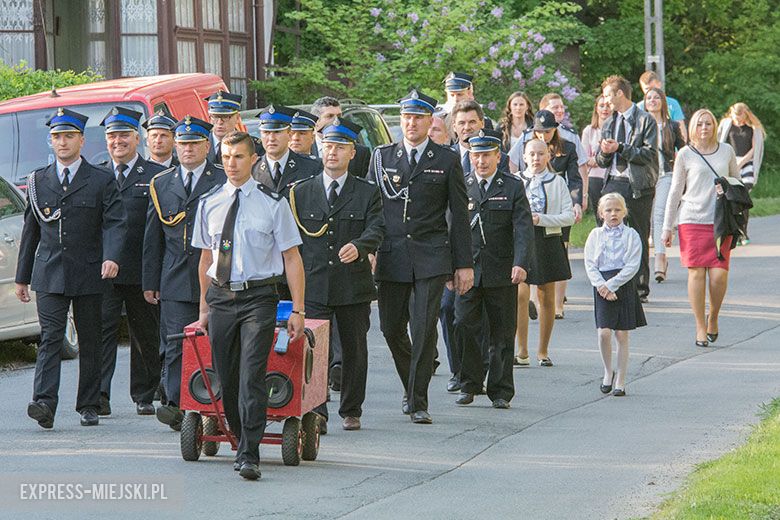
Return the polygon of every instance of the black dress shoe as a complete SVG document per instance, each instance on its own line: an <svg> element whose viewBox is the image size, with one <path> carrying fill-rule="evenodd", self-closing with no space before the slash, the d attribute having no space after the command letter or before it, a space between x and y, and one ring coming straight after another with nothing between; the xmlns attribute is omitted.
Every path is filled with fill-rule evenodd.
<svg viewBox="0 0 780 520"><path fill-rule="evenodd" d="M455 402L459 405L467 405L473 403L474 399L474 394L465 392L461 392Z"/></svg>
<svg viewBox="0 0 780 520"><path fill-rule="evenodd" d="M531 300L530 299L528 305L529 319L532 320L537 320L538 318L538 312L535 303Z"/></svg>
<svg viewBox="0 0 780 520"><path fill-rule="evenodd" d="M404 396L402 400L402 413L406 415L410 415L410 411L408 403L408 397Z"/></svg>
<svg viewBox="0 0 780 520"><path fill-rule="evenodd" d="M51 409L46 403L39 401L33 401L28 404L27 413L29 417L37 421L42 428L51 429L53 425L54 414Z"/></svg>
<svg viewBox="0 0 780 520"><path fill-rule="evenodd" d="M332 366L330 370L331 390L335 392L340 392L341 387L342 375L342 364L338 363Z"/></svg>
<svg viewBox="0 0 780 520"><path fill-rule="evenodd" d="M81 416L80 423L83 426L94 426L99 424L99 420L98 415L95 409L91 408L87 408L80 412Z"/></svg>
<svg viewBox="0 0 780 520"><path fill-rule="evenodd" d="M241 461L235 460L233 464L233 469L234 471L238 471L241 469L242 463L240 462Z"/></svg>
<svg viewBox="0 0 780 520"><path fill-rule="evenodd" d="M640 295L639 298L640 302L644 304L649 302L649 300L648 295Z"/></svg>
<svg viewBox="0 0 780 520"><path fill-rule="evenodd" d="M239 475L243 478L249 480L256 480L261 478L261 473L258 465L246 462L241 464L239 471Z"/></svg>
<svg viewBox="0 0 780 520"><path fill-rule="evenodd" d="M413 423L418 424L432 424L432 418L430 414L424 410L416 411L411 414L411 419Z"/></svg>
<svg viewBox="0 0 780 520"><path fill-rule="evenodd" d="M101 393L99 401L99 407L97 411L98 415L103 416L107 416L112 414L111 410L109 397Z"/></svg>
<svg viewBox="0 0 780 520"><path fill-rule="evenodd" d="M612 395L618 397L626 396L625 389L619 388L615 388L612 393Z"/></svg>
<svg viewBox="0 0 780 520"><path fill-rule="evenodd" d="M605 394L609 394L612 390L613 385L615 377L615 372L613 372L612 375L612 379L609 385L600 384L600 391Z"/></svg>
<svg viewBox="0 0 780 520"><path fill-rule="evenodd" d="M450 392L456 392L460 390L461 388L461 383L456 375L454 375L448 380L447 387L447 391Z"/></svg>
<svg viewBox="0 0 780 520"><path fill-rule="evenodd" d="M156 410L156 416L159 421L172 427L177 423L180 424L184 417L183 413L176 405L169 404L159 406Z"/></svg>
<svg viewBox="0 0 780 520"><path fill-rule="evenodd" d="M705 340L704 341L698 340L697 341L696 339L695 344L697 347L709 347L709 342Z"/></svg>
<svg viewBox="0 0 780 520"><path fill-rule="evenodd" d="M149 403L142 403L138 402L140 403L136 403L136 409L137 415L155 415L155 408L153 404Z"/></svg>
<svg viewBox="0 0 780 520"><path fill-rule="evenodd" d="M499 409L509 409L511 404L507 401L503 399L496 399L492 404L493 407Z"/></svg>
<svg viewBox="0 0 780 520"><path fill-rule="evenodd" d="M717 333L706 333L707 339L710 343L714 343L718 339L719 333L715 332Z"/></svg>

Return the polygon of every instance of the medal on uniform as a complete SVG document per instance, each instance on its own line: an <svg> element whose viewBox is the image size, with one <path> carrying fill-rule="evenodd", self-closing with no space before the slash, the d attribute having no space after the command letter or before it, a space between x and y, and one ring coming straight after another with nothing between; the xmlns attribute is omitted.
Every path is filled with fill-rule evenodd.
<svg viewBox="0 0 780 520"><path fill-rule="evenodd" d="M473 202L469 202L468 205L468 210L472 210L476 207L475 206Z"/></svg>
<svg viewBox="0 0 780 520"><path fill-rule="evenodd" d="M228 251L231 249L231 241L229 240L223 240L222 243L222 250L227 252Z"/></svg>
<svg viewBox="0 0 780 520"><path fill-rule="evenodd" d="M394 183L398 184L399 182L400 184L401 179L400 175L394 175L392 179Z"/></svg>
<svg viewBox="0 0 780 520"><path fill-rule="evenodd" d="M44 215L49 216L51 211L50 208L47 207L43 209Z"/></svg>

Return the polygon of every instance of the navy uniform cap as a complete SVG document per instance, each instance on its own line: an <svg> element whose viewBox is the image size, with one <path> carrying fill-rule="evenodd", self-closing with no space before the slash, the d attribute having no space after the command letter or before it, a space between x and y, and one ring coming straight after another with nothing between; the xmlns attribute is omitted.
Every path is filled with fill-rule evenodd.
<svg viewBox="0 0 780 520"><path fill-rule="evenodd" d="M473 82L473 76L460 72L451 72L444 78L445 90L454 92L466 90L472 86Z"/></svg>
<svg viewBox="0 0 780 520"><path fill-rule="evenodd" d="M193 142L208 140L213 125L188 115L176 124L175 139L178 142Z"/></svg>
<svg viewBox="0 0 780 520"><path fill-rule="evenodd" d="M242 96L238 94L234 94L221 90L204 99L208 102L208 114L227 115L231 115L237 113L241 106Z"/></svg>
<svg viewBox="0 0 780 520"><path fill-rule="evenodd" d="M425 95L419 92L415 89L412 89L408 95L398 101L401 107L400 114L432 115L438 103L436 99Z"/></svg>
<svg viewBox="0 0 780 520"><path fill-rule="evenodd" d="M50 128L49 133L56 133L75 132L84 133L85 128L88 117L68 109L60 107L50 119L45 123Z"/></svg>
<svg viewBox="0 0 780 520"><path fill-rule="evenodd" d="M469 136L466 140L469 145L469 150L474 153L487 152L501 149L502 133L493 130L483 129L476 133Z"/></svg>
<svg viewBox="0 0 780 520"><path fill-rule="evenodd" d="M105 127L105 132L110 133L115 132L138 131L140 119L143 114L139 112L115 105L108 113L100 124Z"/></svg>
<svg viewBox="0 0 780 520"><path fill-rule="evenodd" d="M355 144L363 127L346 120L337 118L336 117L331 125L324 128L322 132L322 142L326 143L330 142L334 143L349 144Z"/></svg>
<svg viewBox="0 0 780 520"><path fill-rule="evenodd" d="M559 125L556 121L553 113L547 110L542 109L535 114L534 121L533 131L545 131L553 129L558 127Z"/></svg>
<svg viewBox="0 0 780 520"><path fill-rule="evenodd" d="M147 131L154 129L162 129L174 132L177 125L176 120L166 114L161 110L145 121L142 125Z"/></svg>
<svg viewBox="0 0 780 520"><path fill-rule="evenodd" d="M296 131L305 131L314 130L314 129L319 118L313 114L302 110L297 110L292 118L291 125L291 130Z"/></svg>
<svg viewBox="0 0 780 520"><path fill-rule="evenodd" d="M260 122L260 131L267 132L283 131L289 129L292 123L296 110L285 106L280 106L270 105L261 111L259 116Z"/></svg>

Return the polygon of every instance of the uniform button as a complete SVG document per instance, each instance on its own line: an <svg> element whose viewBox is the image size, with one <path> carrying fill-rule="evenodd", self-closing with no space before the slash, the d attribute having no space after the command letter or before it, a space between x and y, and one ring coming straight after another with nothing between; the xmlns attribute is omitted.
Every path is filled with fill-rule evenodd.
<svg viewBox="0 0 780 520"><path fill-rule="evenodd" d="M413 184L413 181L409 181L408 184L411 185Z"/></svg>
<svg viewBox="0 0 780 520"><path fill-rule="evenodd" d="M329 266L330 265L333 265L333 261L328 261Z"/></svg>
<svg viewBox="0 0 780 520"><path fill-rule="evenodd" d="M328 219L330 221L328 222L333 222L334 220L332 217Z"/></svg>
<svg viewBox="0 0 780 520"><path fill-rule="evenodd" d="M334 248L334 246L330 245L329 248L331 250L335 249Z"/></svg>
<svg viewBox="0 0 780 520"><path fill-rule="evenodd" d="M190 251L189 250L188 255L192 255L193 253L194 252Z"/></svg>
<svg viewBox="0 0 780 520"><path fill-rule="evenodd" d="M333 231L328 231L329 236L330 235L333 235Z"/></svg>
<svg viewBox="0 0 780 520"><path fill-rule="evenodd" d="M67 232L65 231L62 232L63 236L66 236L67 234Z"/></svg>
<svg viewBox="0 0 780 520"><path fill-rule="evenodd" d="M63 219L61 220L65 220L68 218L65 216L60 217Z"/></svg>
<svg viewBox="0 0 780 520"><path fill-rule="evenodd" d="M67 246L64 246L63 249L63 251L66 251L68 249Z"/></svg>
<svg viewBox="0 0 780 520"><path fill-rule="evenodd" d="M406 237L407 239L411 239L412 238L411 234L407 234Z"/></svg>

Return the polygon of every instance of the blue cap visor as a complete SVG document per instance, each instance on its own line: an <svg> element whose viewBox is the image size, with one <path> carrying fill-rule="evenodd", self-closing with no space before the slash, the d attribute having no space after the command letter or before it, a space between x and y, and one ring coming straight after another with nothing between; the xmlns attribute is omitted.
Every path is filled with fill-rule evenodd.
<svg viewBox="0 0 780 520"><path fill-rule="evenodd" d="M432 114L435 108L430 104L420 99L406 99L401 101L401 108L400 113L416 114L425 115Z"/></svg>
<svg viewBox="0 0 780 520"><path fill-rule="evenodd" d="M471 82L461 79L452 79L446 81L445 86L445 90L450 91L461 91L466 90L472 85Z"/></svg>
<svg viewBox="0 0 780 520"><path fill-rule="evenodd" d="M85 125L82 121L77 118L67 115L62 115L60 116L56 116L49 121L50 133L56 133L77 131L83 133Z"/></svg>
<svg viewBox="0 0 780 520"><path fill-rule="evenodd" d="M201 126L194 124L189 125L182 125L177 128L175 140L183 142L188 141L191 141L207 140L210 132Z"/></svg>

